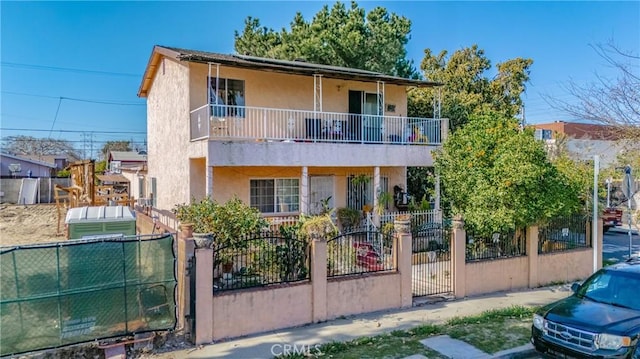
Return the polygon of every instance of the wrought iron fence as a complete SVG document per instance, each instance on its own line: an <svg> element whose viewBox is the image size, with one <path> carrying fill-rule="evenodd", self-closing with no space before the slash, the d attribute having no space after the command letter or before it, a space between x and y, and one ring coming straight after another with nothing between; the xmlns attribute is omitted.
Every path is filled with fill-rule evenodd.
<svg viewBox="0 0 640 359"><path fill-rule="evenodd" d="M452 234L451 227L441 223L430 223L420 227L414 231L412 252L415 253L426 252L449 253L450 249L450 243Z"/></svg>
<svg viewBox="0 0 640 359"><path fill-rule="evenodd" d="M415 237L422 231L429 228L435 224L441 224L447 227L451 222L442 219L442 212L438 210L422 210L424 211L390 212L385 213L380 216L380 228L384 231L392 231L395 218L401 215L411 215L411 225L412 235Z"/></svg>
<svg viewBox="0 0 640 359"><path fill-rule="evenodd" d="M329 240L327 244L327 276L332 277L361 274L375 272L393 271L397 270L393 247L393 234L380 232L374 228L368 227L363 227L347 229L337 236Z"/></svg>
<svg viewBox="0 0 640 359"><path fill-rule="evenodd" d="M477 233L470 229L466 229L466 261L475 261L514 257L526 255L526 231L522 229L500 233L485 234Z"/></svg>
<svg viewBox="0 0 640 359"><path fill-rule="evenodd" d="M294 233L285 234L273 232L261 232L241 239L230 246L224 246L214 247L214 292L218 292L243 288L259 287L268 285L309 280L310 276L310 249L308 241L296 237Z"/></svg>
<svg viewBox="0 0 640 359"><path fill-rule="evenodd" d="M539 227L538 254L550 253L569 250L577 248L587 248L591 246L590 242L587 235L588 227L588 219L587 215L577 214L572 216L556 218L545 225Z"/></svg>

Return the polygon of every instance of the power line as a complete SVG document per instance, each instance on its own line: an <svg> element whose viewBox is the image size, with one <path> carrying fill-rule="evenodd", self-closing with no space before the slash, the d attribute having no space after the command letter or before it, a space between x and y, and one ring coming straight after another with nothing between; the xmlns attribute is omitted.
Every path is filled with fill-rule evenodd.
<svg viewBox="0 0 640 359"><path fill-rule="evenodd" d="M98 134L142 134L146 135L146 132L142 131L101 131L91 130L90 132ZM0 128L0 130L15 131L25 131L42 132L46 132L50 130L40 129L16 128ZM76 130L54 130L54 132L75 133L84 133L88 131Z"/></svg>
<svg viewBox="0 0 640 359"><path fill-rule="evenodd" d="M110 100L105 100L85 99L69 97L61 96L55 96L32 94L24 93L8 91L0 91L3 93L16 95L37 97L57 99L82 102L102 104L112 105L133 106L143 106L147 105L143 103L138 103L130 102L128 103L120 101Z"/></svg>
<svg viewBox="0 0 640 359"><path fill-rule="evenodd" d="M55 125L55 123L57 119L60 107L62 102L62 98L60 98L58 102L57 108L55 114L50 131L49 132L49 137L51 137L51 132L53 129Z"/></svg>
<svg viewBox="0 0 640 359"><path fill-rule="evenodd" d="M58 67L52 66L38 65L19 63L1 61L0 64L3 66L19 68L39 70L56 71L69 72L84 73L98 75L118 76L123 77L141 77L141 74L136 74L116 72L103 71L83 69Z"/></svg>
<svg viewBox="0 0 640 359"><path fill-rule="evenodd" d="M91 142L94 144L105 144L111 142L122 142L120 141L128 142L131 144L146 144L145 140L140 139L140 140L135 141L127 140L95 140ZM86 143L86 139L78 140L72 140L63 139L59 140L54 140L57 141L68 143ZM13 139L11 140L14 142L39 142L44 139Z"/></svg>

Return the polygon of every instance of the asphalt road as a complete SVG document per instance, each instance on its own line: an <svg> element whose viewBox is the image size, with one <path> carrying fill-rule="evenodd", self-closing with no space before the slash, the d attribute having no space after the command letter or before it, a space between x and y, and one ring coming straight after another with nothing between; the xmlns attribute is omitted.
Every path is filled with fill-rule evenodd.
<svg viewBox="0 0 640 359"><path fill-rule="evenodd" d="M604 261L622 261L629 258L629 236L626 228L622 227L618 227L614 229L611 229L604 234L603 241L603 257ZM637 231L633 231L632 236L632 253L636 256L640 251L640 237L637 233Z"/></svg>

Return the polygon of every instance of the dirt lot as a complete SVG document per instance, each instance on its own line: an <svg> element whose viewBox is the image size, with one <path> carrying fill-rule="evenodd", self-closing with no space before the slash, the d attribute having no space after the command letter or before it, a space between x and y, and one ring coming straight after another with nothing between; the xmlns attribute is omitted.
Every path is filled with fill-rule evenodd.
<svg viewBox="0 0 640 359"><path fill-rule="evenodd" d="M58 214L55 204L18 205L4 204L0 204L0 245L5 246L64 241L64 223L66 212L62 213L60 228L61 233L58 235L57 230Z"/></svg>

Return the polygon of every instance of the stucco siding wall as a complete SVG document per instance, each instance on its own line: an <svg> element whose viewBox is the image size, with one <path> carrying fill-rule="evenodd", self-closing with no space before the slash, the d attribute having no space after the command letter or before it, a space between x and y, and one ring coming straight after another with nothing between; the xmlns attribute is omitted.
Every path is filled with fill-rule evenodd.
<svg viewBox="0 0 640 359"><path fill-rule="evenodd" d="M474 295L515 289L528 287L529 272L529 257L524 256L514 258L482 261L478 262L467 263L465 267L466 291L466 295Z"/></svg>
<svg viewBox="0 0 640 359"><path fill-rule="evenodd" d="M150 178L156 178L157 192L153 194L156 199L156 208L171 209L174 204L188 202L190 197L188 184L184 180L188 178L189 168L188 153L190 136L189 127L189 70L187 66L165 58L160 64L147 99L148 176L150 184Z"/></svg>
<svg viewBox="0 0 640 359"><path fill-rule="evenodd" d="M537 277L539 282L538 285L543 285L555 282L569 282L580 279L584 279L593 273L593 249L580 249L551 253L538 256L538 273Z"/></svg>
<svg viewBox="0 0 640 359"><path fill-rule="evenodd" d="M340 316L357 314L401 307L403 302L401 302L400 275L396 273L394 274L387 274L371 275L358 278L351 277L330 279L327 284L327 311L328 319L332 319Z"/></svg>
<svg viewBox="0 0 640 359"><path fill-rule="evenodd" d="M129 197L137 200L137 199L141 198L139 194L140 194L140 185L138 176L136 172L122 171L121 174L124 177L129 181Z"/></svg>
<svg viewBox="0 0 640 359"><path fill-rule="evenodd" d="M311 284L296 284L273 289L239 291L213 296L213 317L208 319L213 321L213 340L235 337L277 329L305 324L312 321L312 295ZM207 320L207 318L200 318L197 320Z"/></svg>
<svg viewBox="0 0 640 359"><path fill-rule="evenodd" d="M224 66L220 66L219 78L245 80L245 106L303 110L313 110L314 104L314 80L312 76L292 75L288 74L236 68ZM322 96L323 100L322 111L327 112L334 112L347 113L349 90L365 91L371 93L376 93L377 87L375 82L371 83L323 78L322 83ZM207 78L209 70L207 64L190 64L191 72L190 90L192 95L190 104L192 109L205 105L207 101ZM407 114L406 87L386 84L385 89L385 104L392 104L396 106L395 112L385 112L385 115L399 116ZM211 76L216 77L216 66L211 67Z"/></svg>
<svg viewBox="0 0 640 359"><path fill-rule="evenodd" d="M213 184L214 182L213 198L220 202L224 202L232 198L236 194L244 203L249 203L250 199L249 194L250 179L290 178L301 178L302 172L302 167L214 167ZM368 173L373 174L373 168L351 168L337 167L315 168L312 167L308 169L309 176L334 176L334 203L336 207L344 207L346 204L346 178L349 174ZM394 185L399 184L406 188L406 173L404 168L381 168L381 176L389 176L389 192L392 193Z"/></svg>

